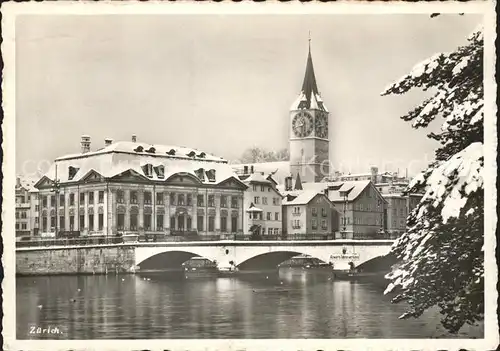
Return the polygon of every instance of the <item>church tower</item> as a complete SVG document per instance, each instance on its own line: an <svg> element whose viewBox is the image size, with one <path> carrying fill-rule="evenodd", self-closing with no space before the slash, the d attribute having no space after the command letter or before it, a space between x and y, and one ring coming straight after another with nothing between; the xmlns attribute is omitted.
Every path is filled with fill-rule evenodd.
<svg viewBox="0 0 500 351"><path fill-rule="evenodd" d="M319 182L325 177L329 176L329 141L328 128L329 112L322 100L318 90L313 65L309 42L309 50L304 78L301 91L298 97L290 109L290 171L294 180L299 173L302 182Z"/></svg>

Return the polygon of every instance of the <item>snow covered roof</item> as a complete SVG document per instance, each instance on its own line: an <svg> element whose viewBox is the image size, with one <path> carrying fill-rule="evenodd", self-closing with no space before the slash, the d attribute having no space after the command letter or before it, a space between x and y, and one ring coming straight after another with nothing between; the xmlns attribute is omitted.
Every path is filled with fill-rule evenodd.
<svg viewBox="0 0 500 351"><path fill-rule="evenodd" d="M36 192L39 190L34 187L38 180L37 178L28 177L23 175L19 175L15 178L17 178L19 182L19 187L17 185L16 188L21 188L22 188L29 192Z"/></svg>
<svg viewBox="0 0 500 351"><path fill-rule="evenodd" d="M313 189L314 190L305 190L301 191L299 195L294 199L288 202L285 198L283 201L283 205L304 205L308 204L311 200L317 196L317 195L324 196L324 193L318 192L317 191Z"/></svg>
<svg viewBox="0 0 500 351"><path fill-rule="evenodd" d="M271 184L273 183L269 180L268 180L266 176L259 172L257 173L253 173L247 176L243 176L243 178L240 177L241 181L248 184L253 183L260 183Z"/></svg>
<svg viewBox="0 0 500 351"><path fill-rule="evenodd" d="M251 163L245 164L232 164L233 170L237 172L241 171L246 165L250 170L252 166L255 173L264 173L264 175L271 175L274 180L279 184L283 184L286 177L291 175L290 170L290 161L276 161L274 162Z"/></svg>
<svg viewBox="0 0 500 351"><path fill-rule="evenodd" d="M48 179L55 179L57 166L57 179L62 183L80 181L92 173L95 172L105 178L112 178L127 172L132 172L146 180L157 181L164 181L176 174L190 175L196 177L201 183L210 184L218 184L232 177L240 181L227 161L213 155L209 155L194 149L132 142L117 142L98 151L58 157L45 175Z"/></svg>
<svg viewBox="0 0 500 351"><path fill-rule="evenodd" d="M346 181L332 182L310 183L304 183L303 186L305 190L313 190L317 192L323 192L328 189L328 198L333 202L340 202L345 200L343 194L346 193L348 194L347 201L354 201L370 183L370 180L363 180L361 181Z"/></svg>
<svg viewBox="0 0 500 351"><path fill-rule="evenodd" d="M305 74L303 82L301 91L299 95L290 108L291 110L312 109L322 110L323 111L328 112L328 110L323 102L319 93L316 81L310 48L309 49Z"/></svg>

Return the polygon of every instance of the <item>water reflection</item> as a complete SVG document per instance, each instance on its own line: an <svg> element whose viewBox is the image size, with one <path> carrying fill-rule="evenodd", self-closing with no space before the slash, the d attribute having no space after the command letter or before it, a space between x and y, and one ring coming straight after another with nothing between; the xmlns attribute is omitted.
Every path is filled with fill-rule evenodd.
<svg viewBox="0 0 500 351"><path fill-rule="evenodd" d="M22 339L63 339L196 338L411 338L450 337L439 324L439 314L435 311L428 312L424 319L401 321L397 319L405 307L391 304L389 297L383 296L381 287L374 284L333 280L330 274L293 269L285 269L278 272L227 278L187 279L182 272L142 275L74 276L17 278L17 338ZM31 325L44 327L57 326L65 333L61 335L38 335L28 334ZM482 337L482 328L464 328L459 337Z"/></svg>

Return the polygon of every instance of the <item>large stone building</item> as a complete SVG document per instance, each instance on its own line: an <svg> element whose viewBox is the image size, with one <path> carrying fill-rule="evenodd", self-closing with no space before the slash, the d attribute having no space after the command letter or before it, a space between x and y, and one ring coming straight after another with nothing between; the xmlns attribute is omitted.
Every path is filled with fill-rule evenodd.
<svg viewBox="0 0 500 351"><path fill-rule="evenodd" d="M104 148L90 152L90 137L82 136L81 153L57 158L48 173L35 184L39 191L41 218L41 236L55 236L56 232L75 232L82 235L110 236L120 234L156 236L173 235L195 235L201 236L237 233L243 233L243 194L247 186L238 179L226 160L194 149L173 146L155 145L138 142L134 135L131 142L123 141L113 143L110 139L105 140Z"/></svg>
<svg viewBox="0 0 500 351"><path fill-rule="evenodd" d="M276 188L276 184L272 178L261 173L248 173L252 170L249 170L244 174L239 175L240 180L247 185L247 189L244 194L244 198L243 205L246 213L243 220L244 233L247 234L255 233L261 235L270 235L279 236L282 232L282 197Z"/></svg>
<svg viewBox="0 0 500 351"><path fill-rule="evenodd" d="M329 175L330 170L329 166L330 162L329 155L329 132L328 128L329 118L329 112L320 95L317 85L310 48L309 49L305 74L301 91L292 105L290 109L290 130L289 128L290 142L289 150L290 154L290 172L295 179L298 173L304 182L319 182L325 177Z"/></svg>

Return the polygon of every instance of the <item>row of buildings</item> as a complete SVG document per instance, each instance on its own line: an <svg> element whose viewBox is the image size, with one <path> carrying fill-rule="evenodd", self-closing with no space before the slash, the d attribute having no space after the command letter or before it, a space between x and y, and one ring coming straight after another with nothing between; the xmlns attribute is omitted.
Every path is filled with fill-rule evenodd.
<svg viewBox="0 0 500 351"><path fill-rule="evenodd" d="M407 213L418 203L418 195L401 196L405 184L402 180L372 183L380 179L376 167L371 170L371 177L358 175L356 180L340 176L335 179L309 183L288 175L281 184L275 180L273 172L266 172L261 165L231 165L225 160L195 149L140 143L134 135L131 141L114 142L108 138L102 147L94 151L90 150L90 137L82 136L80 153L57 158L48 172L37 180L18 177L16 187L16 237L90 236L139 235L161 236L168 235L190 236L240 234L296 238L307 235L320 235L332 238L372 238L383 232L397 235L405 230Z"/></svg>

